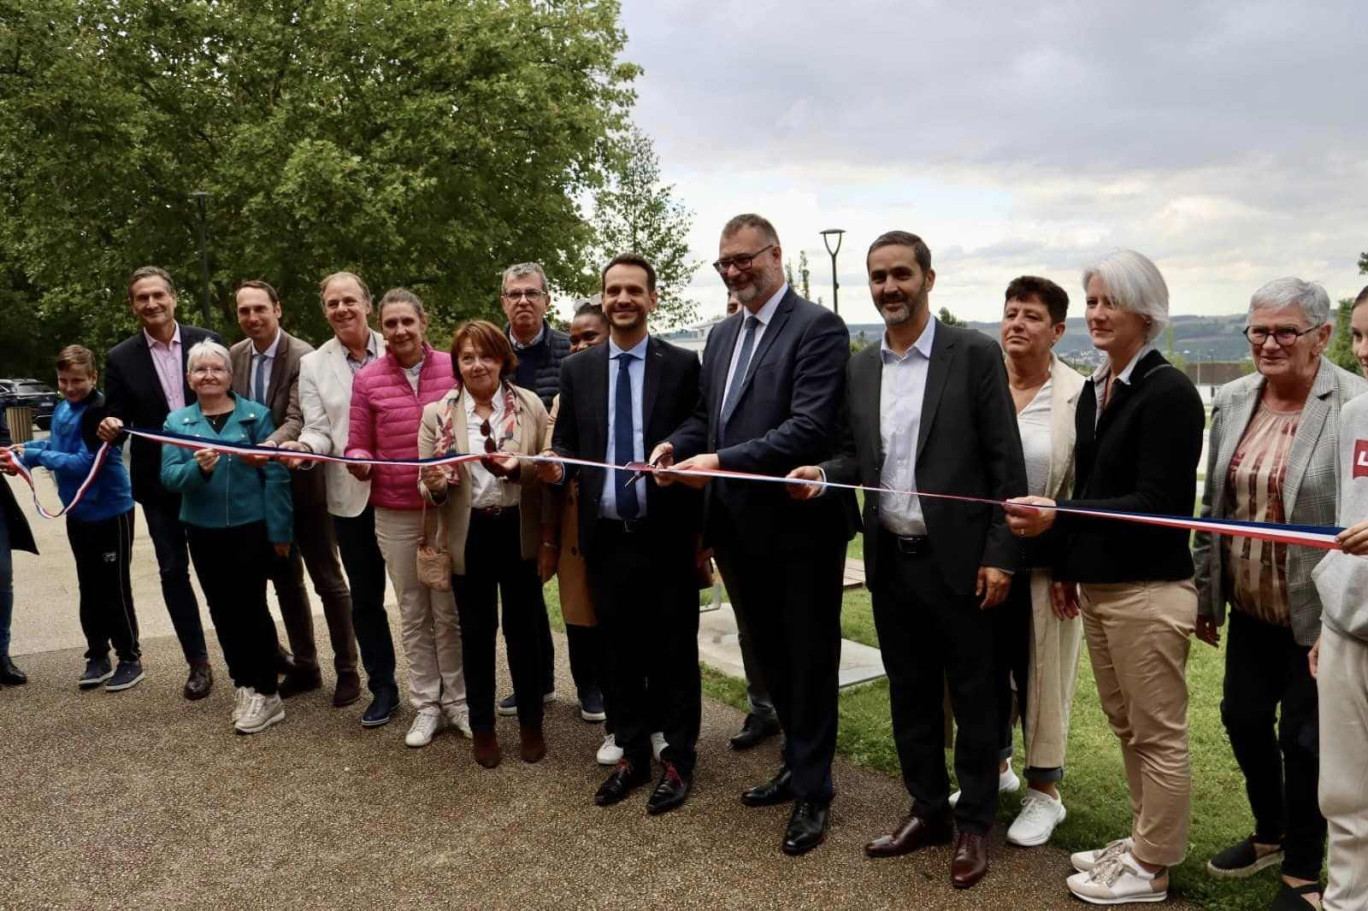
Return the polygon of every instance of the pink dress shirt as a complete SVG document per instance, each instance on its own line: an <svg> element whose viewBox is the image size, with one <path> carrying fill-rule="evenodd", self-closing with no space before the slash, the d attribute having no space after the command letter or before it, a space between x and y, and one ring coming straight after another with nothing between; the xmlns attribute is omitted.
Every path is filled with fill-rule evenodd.
<svg viewBox="0 0 1368 911"><path fill-rule="evenodd" d="M168 406L171 411L176 411L186 406L184 394L184 378L182 374L182 361L180 329L178 323L169 344L164 344L156 340L144 329L143 333L161 386L165 395Z"/></svg>

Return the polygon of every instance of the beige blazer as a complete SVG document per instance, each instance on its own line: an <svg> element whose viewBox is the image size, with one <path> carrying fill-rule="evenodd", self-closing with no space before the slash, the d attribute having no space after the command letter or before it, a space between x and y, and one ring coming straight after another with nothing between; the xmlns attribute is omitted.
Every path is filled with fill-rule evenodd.
<svg viewBox="0 0 1368 911"><path fill-rule="evenodd" d="M464 388L457 385L441 399L425 406L419 431L418 446L420 458L471 452L466 430ZM458 474L450 481L444 499L437 500L419 479L421 495L441 508L447 531L447 543L454 575L466 575L465 549L470 517L471 465L463 464L457 467ZM536 476L536 463L525 459L521 461L520 497L521 553L524 560L535 560L540 542L540 528L542 517L542 486ZM522 405L522 413L512 438L506 445L507 451L524 455L536 455L541 451L549 416L542 402L534 392L514 386ZM457 426L451 450L439 452L437 446L439 420L447 411L456 416Z"/></svg>
<svg viewBox="0 0 1368 911"><path fill-rule="evenodd" d="M349 432L351 395L353 375L348 365L346 348L335 337L301 359L299 366L298 394L303 423L298 439L316 453L334 455L345 454ZM370 482L357 480L340 463L329 463L322 467L326 472L328 512L341 517L355 517L364 511L369 502ZM383 338L372 330L377 356L383 356L385 349Z"/></svg>

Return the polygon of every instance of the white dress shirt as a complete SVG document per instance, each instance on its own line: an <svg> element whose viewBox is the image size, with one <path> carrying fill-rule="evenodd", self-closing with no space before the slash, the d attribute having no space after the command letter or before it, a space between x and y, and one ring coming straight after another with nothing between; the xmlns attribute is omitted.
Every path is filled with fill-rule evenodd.
<svg viewBox="0 0 1368 911"><path fill-rule="evenodd" d="M252 399L258 402L264 402L270 390L270 383L274 362L281 339L281 330L278 329L276 336L265 352L258 351L253 344L249 369L249 394ZM261 359L265 359L265 369L260 373L263 389L257 389L258 365Z"/></svg>
<svg viewBox="0 0 1368 911"><path fill-rule="evenodd" d="M501 479L490 473L481 462L472 460L469 464L471 487L471 509L483 509L497 506L507 508L517 506L519 502L520 490L519 484ZM468 393L462 396L467 420L467 448L470 453L485 453L485 447L482 426L486 420L476 415L474 397ZM495 392L492 403L494 409L488 420L492 437L497 445L501 442L504 417L503 393L501 389Z"/></svg>
<svg viewBox="0 0 1368 911"><path fill-rule="evenodd" d="M789 285L785 282L754 315L759 322L755 329L748 370L755 366L755 356L767 327L773 318L781 301L789 289ZM747 317L751 315L749 310L743 306L740 312L742 320L741 329L737 336L731 357L722 397L718 402L723 402L731 385L745 339L745 324Z"/></svg>
<svg viewBox="0 0 1368 911"><path fill-rule="evenodd" d="M645 461L644 440L644 386L645 360L649 339L649 335L627 352L633 357L627 368L631 387L633 438L633 461ZM624 352L610 338L607 401L607 440L604 461L616 465L616 401L618 377L620 369L619 356ZM600 508L602 517L613 519L622 518L617 511L615 471L606 471ZM642 477L635 482L638 505L637 519L645 518L647 511L646 479Z"/></svg>
<svg viewBox="0 0 1368 911"><path fill-rule="evenodd" d="M916 491L916 455L925 390L937 320L931 316L919 337L901 357L888 346L886 331L881 341L880 435L884 458L880 478L882 486L899 490ZM881 525L891 533L901 537L927 534L919 498L913 494L880 493L879 510Z"/></svg>

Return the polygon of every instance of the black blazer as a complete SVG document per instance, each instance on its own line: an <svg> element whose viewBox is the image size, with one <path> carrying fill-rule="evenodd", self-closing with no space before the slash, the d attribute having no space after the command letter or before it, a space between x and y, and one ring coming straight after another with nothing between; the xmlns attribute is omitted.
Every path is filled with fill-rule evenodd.
<svg viewBox="0 0 1368 911"><path fill-rule="evenodd" d="M1192 517L1196 498L1196 472L1203 444L1205 410L1193 383L1155 349L1135 364L1129 384L1119 383L1095 428L1096 392L1091 380L1081 392L1076 411L1075 498L1058 505ZM1063 537L1055 578L1079 582L1108 583L1188 579L1194 574L1188 531L1061 514L1057 521Z"/></svg>
<svg viewBox="0 0 1368 911"><path fill-rule="evenodd" d="M105 392L108 414L122 420L126 426L160 431L170 410L155 369L144 333L140 329L137 334L117 345L108 352L105 371ZM160 479L161 445L135 437L131 444L130 474L134 499L144 504L176 499L162 485ZM207 339L223 344L221 339L215 332L181 324L181 379L186 405L192 404L196 399L185 378L186 357L192 346Z"/></svg>
<svg viewBox="0 0 1368 911"><path fill-rule="evenodd" d="M599 345L564 359L560 375L560 407L553 434L553 449L565 457L605 461L608 433L608 370L613 368L608 344ZM697 400L699 361L695 354L651 336L647 344L643 390L643 442L645 456L691 413ZM691 537L699 531L701 499L698 492L679 484L662 488L648 478L646 513L657 535L666 535L679 547L676 537ZM566 481L573 475L579 476L578 525L581 550L587 555L595 554L595 525L600 515L605 469L567 465Z"/></svg>
<svg viewBox="0 0 1368 911"><path fill-rule="evenodd" d="M840 318L788 289L752 355L740 396L729 422L723 427L720 414L733 351L748 311L743 308L714 327L704 349L700 392L694 412L670 437L677 462L703 452L716 452L723 469L782 476L798 466L816 464L836 453L838 415L843 403L846 365L850 358L848 329ZM714 539L721 523L729 523L740 538L784 551L852 537L858 525L854 496L835 494L800 503L789 497L783 484L715 479L706 488L704 503L705 537Z"/></svg>
<svg viewBox="0 0 1368 911"><path fill-rule="evenodd" d="M1001 350L995 342L979 332L937 323L927 372L916 451L915 471L918 490L1002 500L1028 492L1018 426ZM1001 507L921 497L920 502L934 558L952 592L972 594L980 565L1015 571L1021 551L1007 526ZM830 481L880 487L883 458L880 417L882 365L880 345L870 345L852 357L848 368L847 415L841 455L821 465ZM866 492L864 500L865 566L870 585L877 580L880 525L878 492Z"/></svg>
<svg viewBox="0 0 1368 911"><path fill-rule="evenodd" d="M0 521L7 523L11 549L37 554L38 552L30 527L9 486L7 478L0 476ZM4 408L0 408L0 438L9 443L9 432Z"/></svg>

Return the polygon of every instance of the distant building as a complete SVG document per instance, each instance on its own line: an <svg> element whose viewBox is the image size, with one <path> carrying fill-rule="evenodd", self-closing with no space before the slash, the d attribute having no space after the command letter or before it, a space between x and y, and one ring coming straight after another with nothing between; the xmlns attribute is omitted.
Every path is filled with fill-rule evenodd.
<svg viewBox="0 0 1368 911"><path fill-rule="evenodd" d="M722 321L726 317L718 317L712 320L690 327L659 334L660 338L678 346L695 352L701 358L707 339L713 327Z"/></svg>

